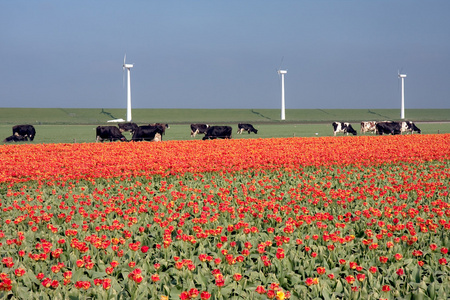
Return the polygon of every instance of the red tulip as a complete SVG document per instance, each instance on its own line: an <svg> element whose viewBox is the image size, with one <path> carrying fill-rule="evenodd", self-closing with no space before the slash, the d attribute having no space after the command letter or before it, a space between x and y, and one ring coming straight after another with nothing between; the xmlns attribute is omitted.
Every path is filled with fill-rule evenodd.
<svg viewBox="0 0 450 300"><path fill-rule="evenodd" d="M201 300L206 300L210 299L211 295L211 294L206 291L202 291L204 292L201 292L200 296Z"/></svg>
<svg viewBox="0 0 450 300"><path fill-rule="evenodd" d="M382 291L385 292L391 291L390 290L390 286L388 285L383 285L382 287Z"/></svg>
<svg viewBox="0 0 450 300"><path fill-rule="evenodd" d="M258 287L257 285L256 292L260 294L265 294L266 292L265 288L263 286L259 285Z"/></svg>
<svg viewBox="0 0 450 300"><path fill-rule="evenodd" d="M317 267L316 271L317 271L319 275L325 274L326 272L325 268L323 267Z"/></svg>

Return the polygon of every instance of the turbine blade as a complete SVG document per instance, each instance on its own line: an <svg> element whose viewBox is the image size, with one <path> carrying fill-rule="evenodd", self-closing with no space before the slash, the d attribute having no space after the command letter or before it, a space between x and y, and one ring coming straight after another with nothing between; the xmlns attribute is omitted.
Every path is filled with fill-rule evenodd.
<svg viewBox="0 0 450 300"><path fill-rule="evenodd" d="M278 70L281 70L282 65L284 58L284 56L282 56Z"/></svg>

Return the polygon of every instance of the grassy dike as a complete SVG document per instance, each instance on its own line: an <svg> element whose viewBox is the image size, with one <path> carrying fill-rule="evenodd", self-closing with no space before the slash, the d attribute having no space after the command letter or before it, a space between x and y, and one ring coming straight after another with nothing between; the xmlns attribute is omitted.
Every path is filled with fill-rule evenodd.
<svg viewBox="0 0 450 300"><path fill-rule="evenodd" d="M374 110L362 109L332 109L328 110L314 109L300 110L302 109L286 110L286 120L280 121L280 110L276 109L133 109L133 121L141 125L156 122L168 123L170 127L162 140L191 140L189 124L194 123L207 123L213 125L229 125L233 127L233 138L303 137L333 136L331 124L334 121L348 121L353 123L355 129L359 132L361 121L399 120L399 110L381 109ZM0 108L0 141L12 134L11 127L18 124L32 124L36 129L37 133L34 143L82 143L95 141L95 128L99 125L115 125L115 123L107 123L108 119L125 118L126 109L69 109L47 108ZM450 109L422 109L418 110L405 110L407 119L415 122L424 134L441 133L450 133ZM251 134L236 135L238 122L245 122L252 123L259 131L257 135ZM201 139L200 135L194 139Z"/></svg>

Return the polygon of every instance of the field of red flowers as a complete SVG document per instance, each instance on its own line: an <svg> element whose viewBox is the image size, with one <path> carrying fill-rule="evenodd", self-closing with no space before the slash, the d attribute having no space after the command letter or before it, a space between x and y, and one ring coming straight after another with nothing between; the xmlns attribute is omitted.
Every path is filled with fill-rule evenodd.
<svg viewBox="0 0 450 300"><path fill-rule="evenodd" d="M384 136L198 141L174 141L158 143L0 145L0 251L2 262L0 273L0 298L81 299L435 299L447 299L450 295L450 271L448 250L450 246L450 135L410 135L406 136Z"/></svg>

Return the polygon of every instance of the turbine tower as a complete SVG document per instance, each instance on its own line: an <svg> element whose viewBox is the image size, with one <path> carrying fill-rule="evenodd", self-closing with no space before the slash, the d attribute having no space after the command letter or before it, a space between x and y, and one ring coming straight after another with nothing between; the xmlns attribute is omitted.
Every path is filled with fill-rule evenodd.
<svg viewBox="0 0 450 300"><path fill-rule="evenodd" d="M126 121L129 122L132 120L131 107L131 86L130 75L130 71L133 66L133 64L126 64L126 53L124 57L123 70L125 71L126 68L127 72L127 114Z"/></svg>
<svg viewBox="0 0 450 300"><path fill-rule="evenodd" d="M281 75L281 85L282 83L281 90L281 120L285 120L285 97L284 80L284 76L287 72L287 70L278 70L278 74Z"/></svg>
<svg viewBox="0 0 450 300"><path fill-rule="evenodd" d="M407 76L406 74L402 74L398 73L398 78L402 79L401 80L401 119L403 119L405 118L404 107L404 80Z"/></svg>

